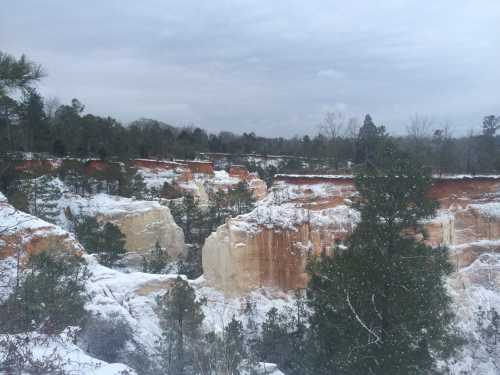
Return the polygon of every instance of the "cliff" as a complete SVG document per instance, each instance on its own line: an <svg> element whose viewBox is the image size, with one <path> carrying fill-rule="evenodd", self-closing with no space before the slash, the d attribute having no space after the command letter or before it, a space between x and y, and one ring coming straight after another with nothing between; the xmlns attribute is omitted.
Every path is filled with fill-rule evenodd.
<svg viewBox="0 0 500 375"><path fill-rule="evenodd" d="M170 256L177 257L184 254L184 236L182 230L175 222L168 208L155 201L143 201L103 194L98 194L90 197L66 196L61 204L65 209L69 208L73 214L81 214L96 217L99 222L109 222L118 226L125 236L126 240L125 247L127 251L141 253L146 252L154 248L156 243L166 250Z"/></svg>
<svg viewBox="0 0 500 375"><path fill-rule="evenodd" d="M149 188L161 189L164 183L167 182L175 187L180 191L191 194L203 204L208 203L209 198L209 194L220 190L227 191L234 188L241 182L246 182L254 196L258 200L262 199L267 193L267 187L264 181L259 178L255 173L250 173L244 166L235 166L231 168L229 173L224 170L214 170L213 163L206 161L180 161L174 162L143 159L138 159L133 162L139 170Z"/></svg>
<svg viewBox="0 0 500 375"><path fill-rule="evenodd" d="M4 259L18 254L23 255L30 255L39 253L44 251L81 254L84 250L82 246L76 240L73 235L50 223L28 214L17 210L8 203L4 196L0 192L0 259Z"/></svg>
<svg viewBox="0 0 500 375"><path fill-rule="evenodd" d="M269 195L259 203L255 210L248 214L231 219L208 238L203 248L203 266L205 277L210 284L230 295L238 295L260 287L267 287L287 290L306 287L307 277L304 268L308 255L331 251L334 245L341 242L352 230L358 220L358 213L349 207L357 194L351 176L322 176L278 175ZM458 269L468 266L483 253L500 250L500 177L487 177L450 176L436 178L429 195L440 203L440 207L435 218L425 224L428 235L425 241L434 246L443 244L451 247L450 257Z"/></svg>

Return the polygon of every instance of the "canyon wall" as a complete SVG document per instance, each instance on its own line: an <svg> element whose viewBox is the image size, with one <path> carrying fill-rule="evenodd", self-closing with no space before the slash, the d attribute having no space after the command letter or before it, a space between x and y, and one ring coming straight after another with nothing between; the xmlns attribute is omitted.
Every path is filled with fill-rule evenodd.
<svg viewBox="0 0 500 375"><path fill-rule="evenodd" d="M155 248L156 243L166 250L169 255L175 258L184 255L184 237L182 229L176 224L168 208L155 201L144 201L103 194L98 194L90 197L84 197L73 195L66 195L62 204L65 210L70 210L73 215L83 214L81 215L94 217L100 222L109 222L117 225L125 236L125 247L128 252L145 253Z"/></svg>
<svg viewBox="0 0 500 375"><path fill-rule="evenodd" d="M339 244L348 236L359 219L358 213L349 207L356 193L351 176L318 176L278 175L269 195L259 203L255 210L248 214L231 219L219 228L207 239L203 248L203 266L205 277L210 284L230 295L238 295L260 287L267 287L287 290L306 287L307 281L305 266L308 255L333 251L334 245ZM434 246L442 244L450 247L450 258L458 269L470 265L484 252L494 252L500 250L500 177L487 177L448 176L435 179L430 195L439 202L440 207L435 218L426 223L427 242Z"/></svg>
<svg viewBox="0 0 500 375"><path fill-rule="evenodd" d="M68 232L63 230L59 227L28 214L17 210L7 202L4 196L0 192L0 260L13 256L15 257L20 256L32 255L47 251L55 253L64 253L81 254L85 251L78 241Z"/></svg>

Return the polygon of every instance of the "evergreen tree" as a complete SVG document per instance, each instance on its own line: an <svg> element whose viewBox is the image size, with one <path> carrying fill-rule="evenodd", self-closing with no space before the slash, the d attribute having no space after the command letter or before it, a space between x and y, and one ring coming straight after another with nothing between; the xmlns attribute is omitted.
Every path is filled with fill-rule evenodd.
<svg viewBox="0 0 500 375"><path fill-rule="evenodd" d="M451 302L444 285L444 277L452 271L445 248L434 249L417 240L415 235L422 232L420 221L432 217L437 204L428 199L426 195L432 183L430 172L390 147L381 159L356 174L355 180L360 196L357 206L361 214L361 220L348 241L346 250L335 249L335 256L324 255L319 259L312 260L308 268L311 278L308 288L308 302L313 311L310 321L311 338L310 365L315 374L381 374L385 375L430 373L436 369L436 361L449 355L458 342L453 330L453 314L451 310Z"/></svg>
<svg viewBox="0 0 500 375"><path fill-rule="evenodd" d="M195 279L202 275L202 250L200 245L196 244L187 244L187 254L185 260L179 260L177 264L178 268L178 273L186 276L190 279Z"/></svg>
<svg viewBox="0 0 500 375"><path fill-rule="evenodd" d="M249 189L248 184L244 182L240 182L234 189L229 190L228 197L229 204L233 211L233 215L235 216L246 213L252 210L254 206L255 200L252 193Z"/></svg>
<svg viewBox="0 0 500 375"><path fill-rule="evenodd" d="M206 301L197 301L195 293L192 287L184 280L178 277L172 289L161 298L158 299L160 322L162 329L162 338L160 344L160 351L162 354L162 362L167 373L177 375L184 374L189 367L193 365L194 361L193 356L193 351L189 350L193 345L201 336L201 325L204 318L202 307Z"/></svg>
<svg viewBox="0 0 500 375"><path fill-rule="evenodd" d="M87 252L92 253L98 253L100 246L100 239L101 229L99 223L95 217L90 217L85 216L74 218L75 226L75 233L78 240L83 246Z"/></svg>
<svg viewBox="0 0 500 375"><path fill-rule="evenodd" d="M116 225L108 222L101 226L94 217L81 217L76 219L75 231L78 239L80 242L89 253L98 253L101 263L107 266L111 266L116 261L126 252L125 247L125 236Z"/></svg>
<svg viewBox="0 0 500 375"><path fill-rule="evenodd" d="M32 212L35 216L52 223L56 223L57 219L59 215L58 202L62 195L61 191L55 184L53 177L48 175L44 175L37 179L36 178L36 183L32 192L33 207L36 207L36 211Z"/></svg>
<svg viewBox="0 0 500 375"><path fill-rule="evenodd" d="M100 256L101 262L105 265L110 266L120 258L120 256L126 253L125 246L125 237L119 228L119 227L114 224L108 222L104 224L101 234Z"/></svg>
<svg viewBox="0 0 500 375"><path fill-rule="evenodd" d="M149 255L143 257L143 262L142 264L143 268L143 272L150 273L159 274L164 272L170 260L166 250L162 249L158 241L157 241L154 248Z"/></svg>
<svg viewBox="0 0 500 375"><path fill-rule="evenodd" d="M59 332L70 325L79 325L85 315L84 305L87 298L85 291L85 281L89 275L82 258L73 255L56 257L51 255L47 252L43 252L30 258L27 268L23 273L20 284L9 297L0 307L0 332L5 333L14 333L38 329L47 333Z"/></svg>
<svg viewBox="0 0 500 375"><path fill-rule="evenodd" d="M175 221L183 230L186 242L189 243L201 243L200 238L203 236L200 236L202 227L203 215L196 199L190 194L185 194L180 204L172 201L169 206Z"/></svg>
<svg viewBox="0 0 500 375"><path fill-rule="evenodd" d="M357 140L355 160L356 163L365 163L375 159L378 152L380 152L380 148L383 146L383 142L386 137L385 131L385 127L381 126L377 127L368 113L365 117L362 127L360 128Z"/></svg>
<svg viewBox="0 0 500 375"><path fill-rule="evenodd" d="M223 353L224 373L230 375L234 375L238 374L238 369L243 359L246 355L244 345L243 325L240 321L236 320L234 315L228 325L224 328L223 337Z"/></svg>

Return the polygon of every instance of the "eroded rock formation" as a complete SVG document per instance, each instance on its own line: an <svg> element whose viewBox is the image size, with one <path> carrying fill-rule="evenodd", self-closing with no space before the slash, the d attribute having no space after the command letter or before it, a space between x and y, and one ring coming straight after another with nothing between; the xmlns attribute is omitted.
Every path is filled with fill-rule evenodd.
<svg viewBox="0 0 500 375"><path fill-rule="evenodd" d="M7 202L7 201L0 192L0 259L4 259L11 256L26 255L33 255L45 251L60 253L68 253L79 254L83 253L84 249L74 237L73 235L52 224L46 222L31 215L17 210Z"/></svg>
<svg viewBox="0 0 500 375"><path fill-rule="evenodd" d="M99 222L109 222L118 226L125 236L126 240L126 249L130 252L143 253L154 249L156 243L166 250L170 256L177 257L184 254L184 238L182 230L175 222L168 207L154 201L143 201L103 194L98 194L88 198L74 196L66 199L73 214L78 213L88 216L95 216Z"/></svg>
<svg viewBox="0 0 500 375"><path fill-rule="evenodd" d="M358 213L349 207L356 193L351 176L315 176L279 175L270 193L251 213L231 219L208 238L203 248L203 267L205 276L209 283L229 294L241 294L259 287L270 287L286 290L306 287L307 277L304 269L308 254L318 254L323 251L330 252L335 243L343 240L352 230L358 220ZM500 250L500 177L483 177L451 176L436 179L430 194L441 205L435 218L426 224L427 242L434 246L442 244L451 247L450 257L458 269L470 265L483 253Z"/></svg>

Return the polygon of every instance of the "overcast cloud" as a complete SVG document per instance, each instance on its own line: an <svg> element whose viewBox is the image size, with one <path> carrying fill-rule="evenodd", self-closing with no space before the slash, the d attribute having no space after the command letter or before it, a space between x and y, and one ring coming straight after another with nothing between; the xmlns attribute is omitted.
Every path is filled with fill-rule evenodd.
<svg viewBox="0 0 500 375"><path fill-rule="evenodd" d="M91 113L112 116L126 123L140 117L153 118L176 125L194 124L210 131L230 130L239 133L253 131L259 134L289 136L315 133L325 111L339 109L354 115L372 114L373 119L394 132L403 133L410 117L416 113L433 117L436 127L445 122L452 124L454 135L462 134L472 127L479 129L482 116L489 114L500 114L500 0L385 1L287 0L222 1L159 0L133 1L4 0L0 9L0 49L16 55L23 53L43 65L48 75L39 87L44 95L59 97L63 103L77 96Z"/></svg>

